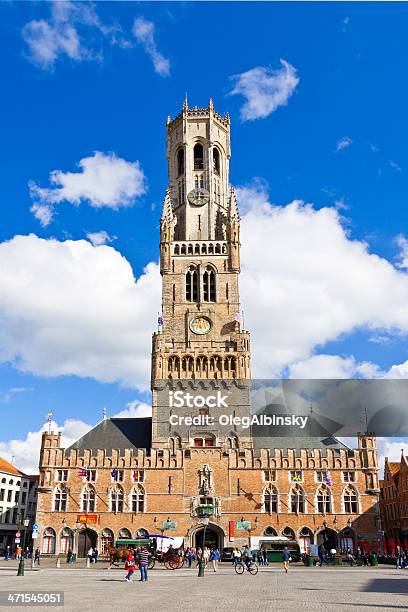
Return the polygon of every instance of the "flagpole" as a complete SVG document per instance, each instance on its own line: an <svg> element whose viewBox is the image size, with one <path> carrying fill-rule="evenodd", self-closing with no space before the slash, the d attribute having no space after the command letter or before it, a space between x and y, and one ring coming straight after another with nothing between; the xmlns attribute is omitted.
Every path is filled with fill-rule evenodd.
<svg viewBox="0 0 408 612"><path fill-rule="evenodd" d="M245 329L244 316L244 312L243 310L241 311L242 317L242 331L246 330Z"/></svg>

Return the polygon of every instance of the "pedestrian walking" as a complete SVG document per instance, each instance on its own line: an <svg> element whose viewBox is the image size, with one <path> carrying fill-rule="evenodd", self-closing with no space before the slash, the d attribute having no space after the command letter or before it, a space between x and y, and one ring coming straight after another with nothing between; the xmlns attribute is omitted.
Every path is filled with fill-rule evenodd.
<svg viewBox="0 0 408 612"><path fill-rule="evenodd" d="M262 564L265 566L269 565L268 564L267 556L267 552L266 548L262 548L261 550Z"/></svg>
<svg viewBox="0 0 408 612"><path fill-rule="evenodd" d="M73 562L73 553L72 548L68 548L66 560L66 564L67 563L69 564Z"/></svg>
<svg viewBox="0 0 408 612"><path fill-rule="evenodd" d="M34 564L38 563L37 564L39 567L40 563L40 550L38 547L35 549L34 556Z"/></svg>
<svg viewBox="0 0 408 612"><path fill-rule="evenodd" d="M4 560L7 561L11 558L11 549L9 545L7 545L5 551Z"/></svg>
<svg viewBox="0 0 408 612"><path fill-rule="evenodd" d="M218 568L218 563L220 560L220 552L218 548L216 546L211 552L210 560L212 561L213 569L214 572L216 572Z"/></svg>
<svg viewBox="0 0 408 612"><path fill-rule="evenodd" d="M242 553L241 552L238 548L235 548L233 552L233 564L236 565L241 562Z"/></svg>
<svg viewBox="0 0 408 612"><path fill-rule="evenodd" d="M139 551L137 554L137 558L139 566L140 572L140 581L147 581L148 579L148 574L147 570L148 568L148 564L149 552L146 546L143 546Z"/></svg>
<svg viewBox="0 0 408 612"><path fill-rule="evenodd" d="M131 579L136 569L135 560L135 558L132 551L130 549L126 557L125 565L125 569L127 572L127 576L126 574L125 579L127 582L131 582Z"/></svg>
<svg viewBox="0 0 408 612"><path fill-rule="evenodd" d="M290 552L287 547L286 545L283 550L282 555L283 567L285 571L285 573L287 573L289 568L289 562L291 559Z"/></svg>
<svg viewBox="0 0 408 612"><path fill-rule="evenodd" d="M92 547L88 550L87 557L88 558L90 563L92 562L93 558L93 549Z"/></svg>
<svg viewBox="0 0 408 612"><path fill-rule="evenodd" d="M95 548L93 552L92 558L94 563L96 564L96 563L98 559L99 552L97 548Z"/></svg>

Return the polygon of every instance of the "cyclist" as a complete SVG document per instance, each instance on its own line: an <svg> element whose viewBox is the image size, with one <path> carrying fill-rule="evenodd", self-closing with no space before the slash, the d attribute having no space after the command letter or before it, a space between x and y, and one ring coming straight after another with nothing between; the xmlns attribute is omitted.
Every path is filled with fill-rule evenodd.
<svg viewBox="0 0 408 612"><path fill-rule="evenodd" d="M244 546L243 554L242 555L242 559L248 569L249 569L249 565L253 562L253 557L252 552L248 546Z"/></svg>

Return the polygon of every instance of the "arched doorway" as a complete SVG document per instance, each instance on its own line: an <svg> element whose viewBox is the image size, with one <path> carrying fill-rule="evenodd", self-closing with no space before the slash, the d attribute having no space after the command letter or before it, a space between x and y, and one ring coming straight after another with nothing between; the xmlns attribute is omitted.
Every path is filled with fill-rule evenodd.
<svg viewBox="0 0 408 612"><path fill-rule="evenodd" d="M310 545L314 543L313 532L308 527L304 527L300 530L299 535L299 544L301 552L302 553L307 553L308 549L309 549Z"/></svg>
<svg viewBox="0 0 408 612"><path fill-rule="evenodd" d="M86 557L88 551L91 547L95 549L97 546L97 533L90 529L86 528L79 532L78 537L78 557L82 558Z"/></svg>
<svg viewBox="0 0 408 612"><path fill-rule="evenodd" d="M216 525L211 524L206 527L205 532L205 546L210 548L217 547L221 550L224 545L224 533L222 529ZM191 539L193 547L198 548L198 547L202 548L203 546L204 526L200 525L197 529L192 535Z"/></svg>
<svg viewBox="0 0 408 612"><path fill-rule="evenodd" d="M334 549L338 550L338 540L337 533L333 530L329 528L325 528L317 534L317 543L319 546L323 544L326 550Z"/></svg>

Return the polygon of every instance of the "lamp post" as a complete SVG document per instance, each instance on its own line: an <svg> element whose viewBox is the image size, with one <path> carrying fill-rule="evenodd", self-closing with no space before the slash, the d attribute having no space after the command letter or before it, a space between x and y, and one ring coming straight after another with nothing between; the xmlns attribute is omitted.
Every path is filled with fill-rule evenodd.
<svg viewBox="0 0 408 612"><path fill-rule="evenodd" d="M74 545L73 558L73 562L75 562L77 561L78 551L78 543L79 529L81 525L81 523L78 519L76 522L76 526L74 536Z"/></svg>
<svg viewBox="0 0 408 612"><path fill-rule="evenodd" d="M249 526L247 529L248 533L248 548L250 548L251 544L250 540L251 536L251 533L257 529L259 524L259 521L257 516L255 519L255 526L253 527ZM241 518L242 522L244 521L243 517Z"/></svg>
<svg viewBox="0 0 408 612"><path fill-rule="evenodd" d="M209 523L209 517L205 517L201 519L204 526L203 532L203 536L202 549L201 557L199 560L199 564L198 562L199 568L198 577L204 577L205 573L205 563L204 556L205 542L206 530L207 526Z"/></svg>
<svg viewBox="0 0 408 612"><path fill-rule="evenodd" d="M23 518L24 515L22 511L21 516L20 524L25 527L24 528L23 542L22 549L22 554L19 562L17 576L24 576L24 555L25 551L26 533L30 520L29 518Z"/></svg>

